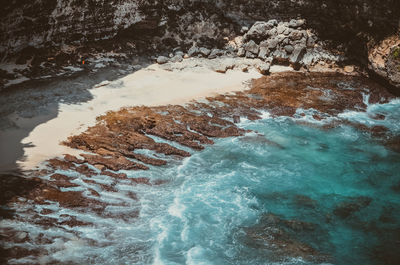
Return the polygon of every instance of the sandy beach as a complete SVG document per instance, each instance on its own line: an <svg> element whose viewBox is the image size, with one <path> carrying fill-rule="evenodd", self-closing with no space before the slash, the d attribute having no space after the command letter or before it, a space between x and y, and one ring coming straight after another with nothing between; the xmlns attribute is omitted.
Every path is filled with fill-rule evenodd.
<svg viewBox="0 0 400 265"><path fill-rule="evenodd" d="M25 170L31 170L47 159L67 153L78 155L81 151L71 149L60 144L70 136L78 134L96 123L96 117L112 110L117 110L126 106L136 106L141 105L152 106L172 104L182 104L209 96L247 89L247 82L262 75L255 70L244 72L237 70L229 70L224 74L215 72L208 68L200 66L194 68L172 71L163 70L160 65L154 64L112 82L105 81L95 86L91 91L94 99L81 104L60 104L57 117L39 125L22 141L24 145L24 157L17 163Z"/></svg>

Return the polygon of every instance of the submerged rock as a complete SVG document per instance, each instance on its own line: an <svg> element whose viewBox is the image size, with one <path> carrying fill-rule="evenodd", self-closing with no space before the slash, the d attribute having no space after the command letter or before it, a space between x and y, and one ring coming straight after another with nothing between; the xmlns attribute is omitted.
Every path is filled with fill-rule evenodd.
<svg viewBox="0 0 400 265"><path fill-rule="evenodd" d="M303 195L296 195L294 198L295 203L300 206L302 207L315 208L317 205L318 204L317 201L314 200L307 196Z"/></svg>
<svg viewBox="0 0 400 265"><path fill-rule="evenodd" d="M252 227L245 228L246 237L243 239L248 246L259 249L263 249L268 252L269 261L283 261L290 257L301 258L307 261L320 262L327 262L331 259L328 255L320 253L320 252L309 245L297 239L295 235L300 231L308 231L307 232L314 230L316 226L313 224L295 220L285 220L274 214L265 214L261 219L258 224Z"/></svg>
<svg viewBox="0 0 400 265"><path fill-rule="evenodd" d="M336 207L333 211L334 215L338 216L342 218L346 218L349 217L355 213L366 207L371 203L372 199L368 197L365 197L361 196L352 199L349 201L345 201L336 206Z"/></svg>

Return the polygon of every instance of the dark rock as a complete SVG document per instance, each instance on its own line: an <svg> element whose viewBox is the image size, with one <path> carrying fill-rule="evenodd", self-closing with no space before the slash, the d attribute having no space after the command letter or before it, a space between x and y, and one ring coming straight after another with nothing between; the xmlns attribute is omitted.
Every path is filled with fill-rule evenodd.
<svg viewBox="0 0 400 265"><path fill-rule="evenodd" d="M384 208L383 206L382 212L379 218L379 221L383 223L396 223L396 220L395 215L396 209L392 206L385 206Z"/></svg>
<svg viewBox="0 0 400 265"><path fill-rule="evenodd" d="M295 203L300 206L304 207L315 208L317 206L317 202L309 197L304 195L296 195L294 199Z"/></svg>
<svg viewBox="0 0 400 265"><path fill-rule="evenodd" d="M217 56L221 56L225 53L224 52L223 50L216 49L212 49L208 57L209 59L213 59L219 57Z"/></svg>
<svg viewBox="0 0 400 265"><path fill-rule="evenodd" d="M392 190L398 193L400 193L400 180L399 182L392 185L391 188Z"/></svg>
<svg viewBox="0 0 400 265"><path fill-rule="evenodd" d="M202 47L200 48L199 49L200 55L201 53L204 57L208 57L208 56L211 52L209 49Z"/></svg>
<svg viewBox="0 0 400 265"><path fill-rule="evenodd" d="M28 45L28 46L22 49L19 53L19 55L17 59L16 60L16 64L26 64L28 60L33 59L33 58L38 51L38 49L32 46Z"/></svg>
<svg viewBox="0 0 400 265"><path fill-rule="evenodd" d="M317 225L312 223L300 221L298 220L284 220L283 223L286 227L294 231L301 232L308 231L312 231L316 229Z"/></svg>
<svg viewBox="0 0 400 265"><path fill-rule="evenodd" d="M238 115L234 115L233 118L233 122L236 123L240 123L240 116Z"/></svg>
<svg viewBox="0 0 400 265"><path fill-rule="evenodd" d="M195 46L192 46L188 51L188 53L187 51L188 56L192 57L198 55L200 52L199 48Z"/></svg>
<svg viewBox="0 0 400 265"><path fill-rule="evenodd" d="M12 74L2 69L0 69L0 79L12 79L16 78L15 74Z"/></svg>
<svg viewBox="0 0 400 265"><path fill-rule="evenodd" d="M400 136L394 136L384 142L385 146L390 149L396 152L400 153Z"/></svg>
<svg viewBox="0 0 400 265"><path fill-rule="evenodd" d="M244 229L246 234L245 243L251 247L255 248L268 250L268 258L273 261L282 261L290 257L300 257L308 261L316 261L325 262L329 260L328 256L321 253L307 244L297 239L295 235L299 232L305 231L307 232L312 231L317 227L313 224L295 220L285 220L273 214L266 214L260 220L259 224Z"/></svg>
<svg viewBox="0 0 400 265"><path fill-rule="evenodd" d="M170 59L164 56L159 56L157 59L157 63L160 64L164 64L168 62L169 60Z"/></svg>
<svg viewBox="0 0 400 265"><path fill-rule="evenodd" d="M346 201L341 203L333 210L333 214L342 218L347 218L354 214L355 213L366 207L371 203L372 199L368 197L364 197L360 196L362 197L357 197L350 200L351 201Z"/></svg>

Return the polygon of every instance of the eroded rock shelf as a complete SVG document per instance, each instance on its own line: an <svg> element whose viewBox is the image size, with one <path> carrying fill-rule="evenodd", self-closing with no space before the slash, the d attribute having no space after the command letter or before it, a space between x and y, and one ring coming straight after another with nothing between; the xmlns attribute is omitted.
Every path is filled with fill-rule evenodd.
<svg viewBox="0 0 400 265"><path fill-rule="evenodd" d="M399 142L390 137L390 130L382 126L371 127L346 120L338 115L346 111L366 111L368 104L387 103L395 97L378 84L361 76L331 72L315 73L288 72L272 74L253 81L251 90L210 97L203 101L194 101L185 105L170 105L154 107L137 106L109 112L97 118L97 124L81 134L70 137L63 144L83 152L79 157L68 154L45 161L46 169L32 172L28 178L16 177L1 178L2 195L1 202L11 208L4 212L19 222L35 225L45 230L54 227L74 233L73 227L94 226L92 222L79 218L77 213L89 213L103 219L108 218L130 222L138 216L141 210L137 203L138 198L134 192L118 189L122 185L146 185L154 189L161 185L169 185L163 178L157 179L129 176L128 171L147 170L153 167L165 167L213 144L216 138L240 137L250 132L241 128L240 119L259 120L267 113L273 117L285 116L292 117L305 115L303 111L314 110L313 119L322 123L303 123L308 126L316 126L322 130L328 130L344 124L352 126L369 134L395 149ZM54 240L49 233L40 233L39 237L31 237L24 235L17 229L9 229L5 232L9 240L8 244L33 243L35 248L26 248L19 246L7 249L5 255L12 258L47 255L49 250L41 246ZM48 217L52 212L50 205L56 205L67 212L58 218ZM108 201L103 198L103 192L117 196L114 200ZM108 210L111 206L125 210L116 212ZM301 255L312 254L314 250L310 248ZM296 245L292 247L298 252L304 251ZM267 144L280 145L266 139ZM117 194L123 195L125 199L118 199ZM95 240L89 243L97 246ZM385 119L380 116L375 119Z"/></svg>

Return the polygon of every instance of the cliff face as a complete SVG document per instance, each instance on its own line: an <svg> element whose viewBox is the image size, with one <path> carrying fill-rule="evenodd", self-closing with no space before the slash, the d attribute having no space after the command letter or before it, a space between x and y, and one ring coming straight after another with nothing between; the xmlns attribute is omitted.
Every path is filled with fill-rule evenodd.
<svg viewBox="0 0 400 265"><path fill-rule="evenodd" d="M2 10L0 22L1 28L0 33L0 52L4 55L12 55L30 46L35 48L50 47L73 44L74 45L117 37L126 38L132 40L161 37L174 39L179 42L186 39L189 34L196 36L200 33L201 37L215 38L221 26L221 21L225 20L221 10L216 9L213 2L205 3L198 1L167 1L119 0L110 1L106 0L73 0L65 1L61 0L55 1L49 0L29 1L9 1Z"/></svg>
<svg viewBox="0 0 400 265"><path fill-rule="evenodd" d="M141 21L146 17L139 13L137 1L81 1L77 0L63 1L42 0L38 1L23 0L21 1L11 1L7 2L5 8L2 8L1 19L1 52L13 53L21 50L29 46L38 47L62 45L62 44L81 43L91 40L96 40L113 37L119 29Z"/></svg>
<svg viewBox="0 0 400 265"><path fill-rule="evenodd" d="M242 26L249 26L256 21L274 19L289 21L292 18L304 18L307 22L307 27L315 30L322 39L332 40L335 48L339 45L353 58L364 65L368 64L368 47L374 46L386 37L396 33L399 26L400 2L396 0L303 0L299 1L287 0L268 1L262 0L175 0L154 1L134 0L35 0L16 0L4 2L0 14L0 54L2 59L25 53L37 53L37 48L54 49L71 45L76 46L116 39L121 43L129 42L129 47L136 49L141 47L156 50L179 46L189 47L193 41L206 46L222 46L225 37L230 39L239 33Z"/></svg>

